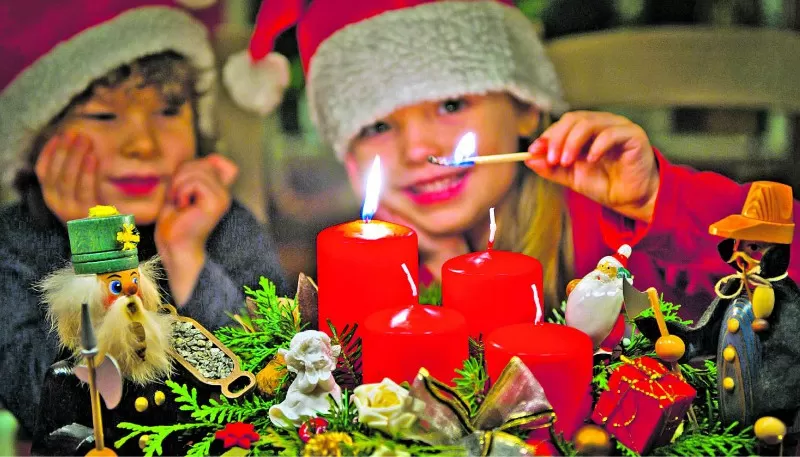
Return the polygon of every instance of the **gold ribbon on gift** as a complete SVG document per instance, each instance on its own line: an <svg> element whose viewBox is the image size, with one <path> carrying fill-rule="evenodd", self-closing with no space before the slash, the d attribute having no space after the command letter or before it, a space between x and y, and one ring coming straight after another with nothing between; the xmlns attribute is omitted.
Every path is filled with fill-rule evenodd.
<svg viewBox="0 0 800 457"><path fill-rule="evenodd" d="M555 415L540 383L518 357L513 357L487 394L474 418L470 417L468 405L451 387L431 377L427 370L422 368L409 389L409 399L403 407L415 414L418 419L404 434L405 438L419 440L431 445L464 445L470 455L490 456L495 455L533 455L535 448L517 437L504 431L516 427L526 430L531 430L549 427L554 423Z"/></svg>
<svg viewBox="0 0 800 457"><path fill-rule="evenodd" d="M788 271L778 276L771 278L764 278L760 276L761 272L761 268L758 261L744 253L736 251L726 263L735 262L741 269L741 270L720 279L715 286L715 291L718 297L722 299L732 299L740 295L743 289L747 292L748 297L752 302L752 294L750 288L755 288L759 286L764 286L772 288L772 283L784 279L788 276ZM739 287L731 294L723 294L721 290L729 281L735 279L739 279ZM748 268L749 264L754 266Z"/></svg>
<svg viewBox="0 0 800 457"><path fill-rule="evenodd" d="M640 361L640 359L632 360L622 355L620 358L625 365L632 366L646 377L633 379L624 376L620 379L625 383L624 390L618 386L616 393L619 399L619 403L617 407L620 408L620 412L633 401L635 405L635 401L626 395L631 391L637 392L652 398L658 401L665 400L673 401L678 397L672 389L668 390L660 383L663 377L673 373L665 369L660 371L647 366ZM628 417L622 420L617 420L610 424L614 429L614 434L624 433L628 435L628 443L634 440L628 428L634 421L637 415L637 408L635 406ZM610 416L602 416L601 420L603 424L607 423ZM657 387L661 392L657 394L655 387ZM645 388L639 386L645 384Z"/></svg>

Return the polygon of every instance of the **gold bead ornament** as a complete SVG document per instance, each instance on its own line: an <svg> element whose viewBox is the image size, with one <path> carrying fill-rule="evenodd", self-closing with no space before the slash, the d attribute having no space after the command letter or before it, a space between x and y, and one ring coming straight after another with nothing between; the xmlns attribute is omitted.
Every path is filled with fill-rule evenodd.
<svg viewBox="0 0 800 457"><path fill-rule="evenodd" d="M682 339L675 335L667 335L661 337L656 341L655 350L658 357L664 361L670 363L678 361L685 354L685 345Z"/></svg>
<svg viewBox="0 0 800 457"><path fill-rule="evenodd" d="M139 413L146 411L148 407L149 406L148 401L145 397L137 397L134 404L136 411L141 412Z"/></svg>
<svg viewBox="0 0 800 457"><path fill-rule="evenodd" d="M728 345L723 351L723 356L724 360L728 362L732 362L735 360L736 356L736 352L735 348L731 345Z"/></svg>
<svg viewBox="0 0 800 457"><path fill-rule="evenodd" d="M732 318L727 321L727 326L728 332L733 333L737 333L739 330L740 326L739 321L733 318Z"/></svg>
<svg viewBox="0 0 800 457"><path fill-rule="evenodd" d="M735 383L732 377L725 377L722 382L723 388L727 391L732 391L735 387Z"/></svg>
<svg viewBox="0 0 800 457"><path fill-rule="evenodd" d="M589 424L582 427L577 431L573 439L576 451L581 455L602 456L606 456L610 454L611 448L611 441L608 432L604 429L596 425Z"/></svg>
<svg viewBox="0 0 800 457"><path fill-rule="evenodd" d="M773 287L762 285L758 285L753 292L752 307L755 317L761 319L766 319L772 314L775 302L775 295Z"/></svg>
<svg viewBox="0 0 800 457"><path fill-rule="evenodd" d="M758 419L754 425L754 433L760 440L769 445L775 445L782 442L787 432L786 425L780 420L774 417L766 416Z"/></svg>

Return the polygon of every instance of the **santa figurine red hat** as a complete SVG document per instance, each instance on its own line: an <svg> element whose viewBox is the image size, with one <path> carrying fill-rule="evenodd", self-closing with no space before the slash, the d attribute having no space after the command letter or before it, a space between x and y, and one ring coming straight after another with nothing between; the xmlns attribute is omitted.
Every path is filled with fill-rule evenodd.
<svg viewBox="0 0 800 457"><path fill-rule="evenodd" d="M233 58L222 75L230 93L239 95L236 100L256 111L266 108L257 104L270 100L269 91L273 93L289 80L282 72L286 62L273 51L275 40L285 30L296 24L299 51L306 78L311 117L326 142L332 145L338 157L342 159L349 142L365 126L401 107L422 102L490 92L506 92L545 111L558 113L566 109L556 74L537 35L534 25L508 0L452 1L420 0L315 0L306 8L304 0L263 0L247 54ZM258 84L259 72L264 82Z"/></svg>
<svg viewBox="0 0 800 457"><path fill-rule="evenodd" d="M22 0L0 2L0 124L0 160L6 170L13 171L42 129L94 80L123 65L145 56L166 51L173 51L185 57L198 71L197 90L202 96L198 103L199 126L202 133L213 135L213 87L215 80L215 59L209 39L209 29L219 21L221 10L213 6L215 0L70 0L55 2L51 0ZM184 7L205 7L190 11Z"/></svg>
<svg viewBox="0 0 800 457"><path fill-rule="evenodd" d="M631 246L626 244L622 244L615 253L609 256L603 257L598 263L598 265L605 264L615 267L619 268L623 268L627 269L628 260L632 252Z"/></svg>

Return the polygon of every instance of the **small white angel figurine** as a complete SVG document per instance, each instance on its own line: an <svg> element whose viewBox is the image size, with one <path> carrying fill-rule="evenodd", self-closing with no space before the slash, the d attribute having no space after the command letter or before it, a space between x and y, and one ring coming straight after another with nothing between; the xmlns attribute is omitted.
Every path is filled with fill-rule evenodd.
<svg viewBox="0 0 800 457"><path fill-rule="evenodd" d="M341 391L332 374L342 347L338 345L332 346L330 338L324 333L313 329L297 333L291 340L289 350L280 349L279 353L284 356L288 371L296 373L296 377L290 386L285 401L271 407L269 411L270 420L277 427L285 428L298 427L304 422L320 413L328 412L330 408L328 397L330 393L338 404L341 398Z"/></svg>

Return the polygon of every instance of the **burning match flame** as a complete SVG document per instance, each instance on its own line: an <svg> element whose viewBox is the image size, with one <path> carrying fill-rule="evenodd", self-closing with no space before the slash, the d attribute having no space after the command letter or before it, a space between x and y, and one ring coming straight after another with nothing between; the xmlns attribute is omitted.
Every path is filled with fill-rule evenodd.
<svg viewBox="0 0 800 457"><path fill-rule="evenodd" d="M380 157L376 156L367 178L364 203L363 204L361 214L362 220L369 222L377 211L381 186L382 186L382 181L380 161Z"/></svg>
<svg viewBox="0 0 800 457"><path fill-rule="evenodd" d="M471 159L477 155L477 142L475 133L471 132L468 132L460 139L455 148L451 158L440 159L433 156L428 156L428 161L437 165L470 167L474 165L474 163Z"/></svg>

